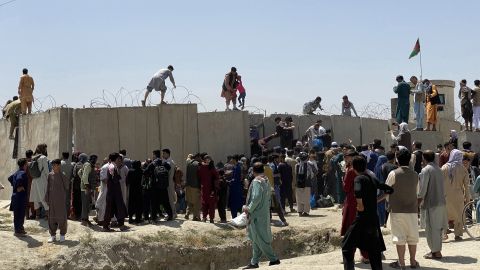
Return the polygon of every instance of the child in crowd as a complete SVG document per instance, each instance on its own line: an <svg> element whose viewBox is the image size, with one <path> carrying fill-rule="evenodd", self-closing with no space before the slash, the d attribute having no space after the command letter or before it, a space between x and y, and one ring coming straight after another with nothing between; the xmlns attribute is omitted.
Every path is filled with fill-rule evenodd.
<svg viewBox="0 0 480 270"><path fill-rule="evenodd" d="M239 103L239 105L241 108L243 110L245 106L245 102L246 92L242 82L241 76L239 75L237 76L237 80L238 86L237 84L237 89L239 93L238 99Z"/></svg>
<svg viewBox="0 0 480 270"><path fill-rule="evenodd" d="M27 160L22 158L18 160L17 164L18 166L18 171L11 175L8 179L12 186L12 193L10 209L14 215L14 235L17 237L24 237L26 234L24 227L25 213L27 200L28 178L26 173L27 165ZM4 189L2 185L0 189Z"/></svg>
<svg viewBox="0 0 480 270"><path fill-rule="evenodd" d="M49 209L48 221L50 236L48 243L52 243L56 241L56 232L58 227L60 230L60 242L65 242L65 235L67 231L67 211L65 202L70 182L61 171L61 159L56 159L51 162L53 171L48 175L47 186L47 191L45 196L45 200L48 205Z"/></svg>
<svg viewBox="0 0 480 270"><path fill-rule="evenodd" d="M177 207L176 212L180 214L184 214L186 211L186 202L185 191L185 187L183 184L179 183L175 183L175 189L177 197Z"/></svg>

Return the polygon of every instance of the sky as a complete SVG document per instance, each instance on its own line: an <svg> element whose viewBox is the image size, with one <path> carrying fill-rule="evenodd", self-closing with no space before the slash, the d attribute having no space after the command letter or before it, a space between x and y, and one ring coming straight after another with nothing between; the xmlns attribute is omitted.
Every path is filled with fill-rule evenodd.
<svg viewBox="0 0 480 270"><path fill-rule="evenodd" d="M111 96L106 103L120 106L136 104L152 75L158 70L171 64L175 67L174 76L178 86L173 92L176 102L199 102L199 111L225 110L225 104L220 95L223 78L232 66L237 67L247 92L246 105L250 111L264 111L268 113L300 113L305 102L321 95L323 108L329 113L339 114L342 95L347 95L357 108L367 107L378 110L377 104L389 105L396 74L401 74L408 78L412 75L420 76L419 57L408 59L418 37L421 44L423 68L423 78L459 81L465 78L472 88L474 79L480 78L478 66L480 62L478 24L479 1L379 1L261 0L225 1L142 1L85 0L79 1L49 0L18 0L0 7L0 100L2 104L16 94L21 70L26 66L36 83L35 96L38 100L36 106L42 109L54 106L84 107L98 106L105 102L104 93L118 93L117 102ZM159 93L153 93L152 102L159 102ZM166 100L173 101L170 91Z"/></svg>

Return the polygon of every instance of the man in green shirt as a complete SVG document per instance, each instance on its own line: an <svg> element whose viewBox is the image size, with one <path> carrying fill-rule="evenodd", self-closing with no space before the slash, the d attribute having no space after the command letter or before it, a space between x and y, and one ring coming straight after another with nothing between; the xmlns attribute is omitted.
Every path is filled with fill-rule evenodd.
<svg viewBox="0 0 480 270"><path fill-rule="evenodd" d="M247 197L247 205L243 207L243 211L248 215L248 223L247 230L249 239L252 241L253 255L250 264L243 269L248 269L259 268L258 263L263 254L270 260L269 266L280 264L280 261L273 252L272 244L272 235L270 225L271 188L267 178L264 174L264 167L262 163L258 162L253 165L253 171L255 178L251 183Z"/></svg>
<svg viewBox="0 0 480 270"><path fill-rule="evenodd" d="M396 82L397 80L398 84L393 90L398 96L398 98L396 116L397 123L399 124L403 122L408 123L409 116L410 100L409 102L410 94L410 85L404 81L404 79L402 75L400 75L396 77Z"/></svg>

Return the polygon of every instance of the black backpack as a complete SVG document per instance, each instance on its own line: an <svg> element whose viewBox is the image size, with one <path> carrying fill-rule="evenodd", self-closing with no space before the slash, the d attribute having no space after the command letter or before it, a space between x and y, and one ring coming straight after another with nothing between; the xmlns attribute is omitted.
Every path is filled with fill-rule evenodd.
<svg viewBox="0 0 480 270"><path fill-rule="evenodd" d="M169 172L170 168L169 164L165 162L161 162L161 163L155 165L154 169L153 178L153 186L157 188L163 189L167 189L169 186Z"/></svg>
<svg viewBox="0 0 480 270"><path fill-rule="evenodd" d="M302 174L297 173L297 187L300 188L305 188L306 185L307 175L308 166L306 162L304 164L304 173ZM297 172L298 172L300 168L300 164L298 164L298 168Z"/></svg>
<svg viewBox="0 0 480 270"><path fill-rule="evenodd" d="M28 167L31 177L35 179L40 177L42 173L44 168L43 167L40 171L38 160L41 156L42 155L38 155L38 156L33 158Z"/></svg>
<svg viewBox="0 0 480 270"><path fill-rule="evenodd" d="M422 162L423 152L420 150L418 150L413 153L415 156L415 158L414 171L418 173L419 174L421 172L422 168Z"/></svg>

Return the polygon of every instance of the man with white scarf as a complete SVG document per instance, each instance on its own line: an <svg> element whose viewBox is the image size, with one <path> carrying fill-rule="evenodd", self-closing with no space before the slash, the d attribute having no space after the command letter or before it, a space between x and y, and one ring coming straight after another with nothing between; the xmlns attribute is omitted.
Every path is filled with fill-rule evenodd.
<svg viewBox="0 0 480 270"><path fill-rule="evenodd" d="M463 225L462 214L465 203L470 201L469 182L469 176L468 172L462 163L463 159L463 152L456 149L453 149L450 154L448 162L441 168L444 176L444 184L446 196L446 200L447 216L449 221L453 221L454 226L455 240L458 241L462 241L463 229Z"/></svg>
<svg viewBox="0 0 480 270"><path fill-rule="evenodd" d="M399 124L399 132L397 136L393 135L393 130L391 130L391 139L395 142L400 146L400 145L406 147L411 153L412 149L411 148L412 144L410 131L408 127L408 123L403 122Z"/></svg>
<svg viewBox="0 0 480 270"><path fill-rule="evenodd" d="M299 155L299 162L296 166L297 177L296 188L297 210L300 216L309 216L310 208L310 200L312 183L312 179L315 179L315 168L312 161L307 161L308 157L308 154L302 151Z"/></svg>

